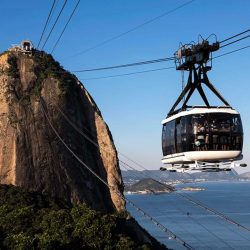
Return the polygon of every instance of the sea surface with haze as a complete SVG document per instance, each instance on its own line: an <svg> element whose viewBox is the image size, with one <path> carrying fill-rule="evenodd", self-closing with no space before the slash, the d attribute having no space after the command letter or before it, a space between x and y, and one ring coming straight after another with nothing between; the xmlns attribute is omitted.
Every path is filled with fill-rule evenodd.
<svg viewBox="0 0 250 250"><path fill-rule="evenodd" d="M184 186L193 186L205 188L203 191L185 191L179 190L177 192L196 201L206 205L208 207L220 212L246 228L246 229L228 222L190 202L174 192L172 193L139 195L135 194L126 196L139 207L194 248L195 249L250 249L250 182L203 182L205 183L187 184L177 186L178 189ZM147 231L162 243L173 249L187 249L178 243L164 232L157 228L150 220L146 218L132 207L127 205L128 210Z"/></svg>

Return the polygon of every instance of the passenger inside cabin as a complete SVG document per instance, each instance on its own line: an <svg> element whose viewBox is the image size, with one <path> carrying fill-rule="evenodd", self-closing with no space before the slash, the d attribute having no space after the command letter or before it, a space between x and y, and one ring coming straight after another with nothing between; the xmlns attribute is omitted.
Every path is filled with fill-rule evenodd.
<svg viewBox="0 0 250 250"><path fill-rule="evenodd" d="M229 150L229 147L228 138L229 140L228 136L224 135L221 135L220 138L220 142L221 150Z"/></svg>
<svg viewBox="0 0 250 250"><path fill-rule="evenodd" d="M212 135L212 140L213 150L218 150L218 139L219 135L215 134Z"/></svg>

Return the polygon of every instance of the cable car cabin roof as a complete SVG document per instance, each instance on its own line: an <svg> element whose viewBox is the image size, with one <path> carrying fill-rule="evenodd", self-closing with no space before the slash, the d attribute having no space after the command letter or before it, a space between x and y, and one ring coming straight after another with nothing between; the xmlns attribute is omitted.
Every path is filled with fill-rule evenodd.
<svg viewBox="0 0 250 250"><path fill-rule="evenodd" d="M193 114L197 114L214 113L220 113L235 114L239 114L237 111L230 107L216 107L210 108L206 107L202 106L204 107L195 107L189 110L183 111L180 112L164 119L161 123L164 124L171 121L176 119L177 118Z"/></svg>

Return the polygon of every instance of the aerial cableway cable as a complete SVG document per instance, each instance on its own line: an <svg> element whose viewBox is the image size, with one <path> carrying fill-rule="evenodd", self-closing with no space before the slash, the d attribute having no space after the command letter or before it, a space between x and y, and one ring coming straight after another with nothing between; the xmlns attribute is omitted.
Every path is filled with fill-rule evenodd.
<svg viewBox="0 0 250 250"><path fill-rule="evenodd" d="M202 208L203 209L207 210L207 211L216 215L232 224L236 225L236 226L249 232L250 232L250 229L237 222L224 214L212 208L210 208L205 205L200 201L196 200L188 195L184 195L180 193L176 193L177 195L182 197L192 203Z"/></svg>
<svg viewBox="0 0 250 250"><path fill-rule="evenodd" d="M87 69L83 70L71 71L74 72L79 72L77 73L84 72L97 71L101 70L112 69L122 68L125 67L138 66L146 64L157 63L165 62L166 61L170 61L174 59L173 57L167 57L169 58L165 58L152 60L147 61L121 65L106 67L91 69ZM109 78L124 76L126 76L151 72L164 70L172 68L176 68L174 67L168 67L164 68L160 68L149 70L132 72L128 73L113 75L102 76L98 77L94 77L82 79L83 80L95 80ZM249 48L250 46L248 45L232 51L230 51L214 57L212 58L215 59L230 54ZM238 42L242 40L250 37L250 35L247 36L242 38L241 38L236 41L234 41L229 44L224 45L223 47L225 47L234 43Z"/></svg>
<svg viewBox="0 0 250 250"><path fill-rule="evenodd" d="M55 6L56 0L53 1L53 2L50 10L45 24L41 35L38 43L37 48L39 48L41 42L45 32L50 19L52 13Z"/></svg>
<svg viewBox="0 0 250 250"><path fill-rule="evenodd" d="M193 204L203 209L208 212L209 212L226 221L237 226L237 227L246 231L249 233L250 231L250 229L246 227L235 221L229 217L220 212L219 212L214 209L210 208L206 205L199 201L187 195L182 194L178 193L174 193L175 195L183 198ZM58 106L56 106L57 110L61 113L67 122L80 133L83 137L89 141L94 145L99 148L101 147L87 135L82 131L72 122L71 121ZM166 187L167 187L167 185L163 183L156 180L157 182ZM145 170L149 170L144 167L143 168ZM129 165L127 164L123 162L124 164ZM77 83L80 84L80 82ZM149 177L152 178L152 176Z"/></svg>
<svg viewBox="0 0 250 250"><path fill-rule="evenodd" d="M220 48L226 47L227 46L238 42L242 40L244 40L250 37L250 35L245 36L243 37L228 43L224 45L220 46Z"/></svg>
<svg viewBox="0 0 250 250"><path fill-rule="evenodd" d="M218 211L212 208L210 208L206 205L200 201L195 199L187 194L183 195L185 194L177 193L175 192L174 194L188 201L196 206L197 206L208 212L209 212L226 221L230 223L235 225L240 228L243 229L249 233L250 231L250 229L246 227L235 221L229 217ZM159 183L164 186L167 187L167 185L161 182L156 180L157 179L152 178L152 176L148 176L146 173L142 173L143 175L151 178ZM130 166L133 170L137 170L136 169ZM145 170L149 170L144 167L143 168ZM141 167L141 165L139 164L137 165ZM127 165L129 164L124 163Z"/></svg>
<svg viewBox="0 0 250 250"><path fill-rule="evenodd" d="M115 69L123 68L128 67L145 65L155 63L159 63L168 61L175 60L175 57L165 57L167 58L152 59L154 60L141 61L133 63L116 65L103 67L86 69L72 70L71 71L75 73L89 72L96 71L108 70ZM221 46L221 48L233 44L231 43L235 43L250 37L250 35L243 37L229 43ZM223 42L238 36L247 32L250 31L250 29L248 30L233 36L220 42L220 44Z"/></svg>
<svg viewBox="0 0 250 250"><path fill-rule="evenodd" d="M213 214L230 223L235 225L240 228L246 230L244 231L250 232L250 229L246 227L235 221L229 217L220 212L215 210L216 209L210 208L204 204L200 201L196 200L192 197L187 194L183 195L185 194L178 193L174 193L175 195L183 198L193 204L200 207L201 208ZM165 184L156 180L159 183L164 186L166 186ZM143 173L145 176L149 177L149 176ZM149 170L145 168L144 168L144 170ZM152 177L152 176L150 177L151 179ZM135 168L134 170L136 170Z"/></svg>
<svg viewBox="0 0 250 250"><path fill-rule="evenodd" d="M128 73L113 75L98 77L89 78L81 79L82 80L96 80L100 79L111 78L123 76L127 76L131 75L140 74L151 72L166 70L176 68L172 66L173 67L167 67L154 69L141 71L132 72Z"/></svg>
<svg viewBox="0 0 250 250"><path fill-rule="evenodd" d="M92 143L97 147L99 148L99 145L91 139L76 126L71 122L69 118L65 115L59 107L57 107L58 110L71 125L80 133L88 140ZM210 210L208 210L208 208L203 205L203 206L200 205L203 209L206 208L205 211L209 211L211 212L211 208ZM130 166L124 162L120 160L119 161L121 162L125 165ZM231 223L235 224L235 222L229 218L231 222ZM197 205L192 199L191 200L193 204ZM166 186L166 185L160 182L159 183L161 184L165 186ZM213 210L213 214L214 213L217 211ZM228 216L226 220L227 222L228 220ZM241 224L237 223L238 226ZM225 219L225 216L222 217ZM149 177L152 178L152 176ZM199 204L201 204L200 201ZM130 167L132 168L131 165ZM156 181L158 182L157 179ZM216 215L218 215L217 213Z"/></svg>
<svg viewBox="0 0 250 250"><path fill-rule="evenodd" d="M193 216L189 215L187 217L202 228L207 232L213 236L215 238L220 241L229 248L231 249L235 249L223 239L214 233L204 225L201 223L196 219ZM120 160L119 161L126 170L135 170L135 169L124 162ZM176 209L180 212L184 214L188 214L187 213L177 206L175 206L175 210ZM203 242L201 242L199 238L198 238L194 235L188 231L187 232L198 241L203 244L205 243ZM138 175L134 173L133 176L140 179L139 173ZM248 239L239 234L241 237L249 241ZM162 183L156 180L159 184L163 184ZM149 176L145 176L148 178L150 177ZM152 176L150 178L153 179Z"/></svg>
<svg viewBox="0 0 250 250"><path fill-rule="evenodd" d="M236 49L232 51L227 52L217 56L213 57L213 59L214 59L225 56L226 55L234 53L245 49L250 48L250 45L247 45L247 46L239 48L240 49Z"/></svg>
<svg viewBox="0 0 250 250"><path fill-rule="evenodd" d="M225 244L228 245L223 239L216 235L214 235L214 233L205 226L199 222L199 221L189 214L188 216L192 221L200 226L204 229L209 233ZM141 173L139 174L135 173L137 172L135 168L132 167L123 161L121 160L118 161L122 164L123 169L124 167L126 171L127 170L131 170L136 172L130 174L135 177L140 179L141 175ZM250 242L250 239L249 239L241 234L237 231L233 230L226 225L220 223L220 221L215 220L215 222L231 231L231 232L235 233L242 238ZM143 173L142 173L146 178L150 178L154 180L158 183L166 187L167 186L163 183L157 180L157 178L152 177L152 174L149 176ZM187 213L178 207L176 205L175 208L184 214L188 214ZM189 232L192 236L196 238L195 236L194 236ZM147 171L150 171L146 169L144 169ZM171 193L174 195L175 195L175 193ZM128 158L129 160L134 161L132 160ZM229 247L231 248L230 244ZM199 239L198 241L200 241ZM203 243L202 241L201 243Z"/></svg>
<svg viewBox="0 0 250 250"><path fill-rule="evenodd" d="M41 49L42 49L42 51L45 46L53 31L63 11L66 5L68 0L65 0L59 13L49 33Z"/></svg>
<svg viewBox="0 0 250 250"><path fill-rule="evenodd" d="M175 234L170 230L168 229L163 225L139 207L133 202L129 199L124 197L117 191L111 186L101 177L86 164L80 159L80 157L75 154L71 148L67 145L53 125L48 116L47 112L45 111L45 107L43 99L40 96L40 105L43 113L49 125L57 137L66 148L78 161L82 165L89 171L106 186L110 189L112 189L118 196L129 204L137 210L137 211L141 213L159 228L166 233L177 242L184 246L186 248L192 250L194 250L194 248ZM80 168L81 170L82 172L82 168Z"/></svg>
<svg viewBox="0 0 250 250"><path fill-rule="evenodd" d="M111 75L96 77L81 79L82 80L96 80L110 78L133 75L145 73L157 71L168 70L166 69L176 68L174 67L167 67L165 68L158 68L150 70L140 71L132 72L123 74ZM242 47L238 49L233 50L214 57L212 58L214 59L225 56L226 55L234 53L245 49L250 48L250 45L247 46L243 47Z"/></svg>
<svg viewBox="0 0 250 250"><path fill-rule="evenodd" d="M174 8L173 9L163 13L162 14L151 19L132 28L124 32L112 37L97 44L84 50L70 56L68 57L73 57L78 56L87 52L93 50L106 44L112 41L124 36L141 28L157 20L174 12L190 4L196 0L192 0L187 2L186 2Z"/></svg>
<svg viewBox="0 0 250 250"><path fill-rule="evenodd" d="M166 57L168 58L163 58L150 60L137 62L133 63L125 64L110 66L96 68L86 69L72 70L72 72L77 73L89 72L96 71L108 70L113 69L117 69L127 67L138 66L155 63L159 63L168 61L175 60L175 57ZM220 48L222 48L232 44L248 38L250 37L250 35L246 35L248 36L243 37L226 44L221 46ZM221 43L228 40L238 36L247 32L250 31L250 30L246 30L248 31L243 32L233 36L233 37L223 40ZM215 56L214 58L216 58Z"/></svg>
<svg viewBox="0 0 250 250"><path fill-rule="evenodd" d="M231 246L226 243L223 239L218 236L214 235L209 229L194 218L189 215L190 219L200 226L219 240L221 241L225 244L232 248ZM225 225L227 224L223 225L222 224L215 220L215 222L219 223L222 227L223 226L232 232L237 234L242 238L248 241L249 242L250 240L238 232L233 230ZM140 175L142 174L143 175L147 178L150 178L154 180L158 183L162 185L163 187L167 187L167 185L157 180L157 178L152 177L152 174L148 175L147 174L142 172ZM136 171L137 170L130 165L121 160L119 160L119 161L126 170L132 170ZM132 173L133 176L137 178L140 177L139 174ZM173 192L172 194L174 195L178 195L180 193ZM185 212L179 208L175 207L176 208L185 214ZM193 199L191 199L192 201L191 203L194 205L198 205L193 203ZM143 167L146 171L150 171L148 170ZM196 202L200 202L200 203L202 202L198 201ZM190 195L189 197L191 198ZM206 209L205 211L207 211Z"/></svg>
<svg viewBox="0 0 250 250"><path fill-rule="evenodd" d="M203 247L206 247L206 243L199 238L196 233L192 233L192 231L190 231L190 228L186 228L185 223L179 222L172 217L172 215L167 214L167 215L160 210L154 200L151 201L151 199L147 199L148 203L149 201L148 205L150 204L155 207L154 208L155 212L157 212L157 215L155 215L156 217L161 216L163 216L168 219L167 220L168 224L170 222L174 224L180 229L182 229L181 231L184 232L185 236L187 234L192 237L195 241L200 243ZM119 163L121 164L120 166L125 168L127 171L129 168L121 162ZM136 176L140 178L140 174L136 174L138 173L132 175ZM151 190L153 195L154 193L155 195L154 191ZM179 234L181 236L182 233L180 231ZM167 205L169 208L169 203ZM195 248L195 244L193 247ZM191 239L188 240L191 241ZM209 248L209 247L207 248L208 250ZM166 224L167 226L167 223Z"/></svg>
<svg viewBox="0 0 250 250"><path fill-rule="evenodd" d="M51 54L53 53L59 42L66 29L74 14L80 2L80 0L78 0L78 1L75 6L69 18L62 31L60 35L52 49Z"/></svg>
<svg viewBox="0 0 250 250"><path fill-rule="evenodd" d="M233 249L233 247L224 240L215 234L205 226L196 219L190 215L187 216L187 217L202 228L207 232L213 236L215 238L220 241L224 244L231 249ZM128 165L122 161L120 161L125 169L128 170L134 170L133 167L132 167ZM187 214L186 212L177 206L174 207L174 208L185 215ZM138 178L138 177L140 178L139 174L131 174L135 177ZM161 184L159 181L155 180L156 181ZM203 244L205 243L201 242L199 242ZM194 237L190 232L189 233ZM153 179L152 176L151 179Z"/></svg>
<svg viewBox="0 0 250 250"><path fill-rule="evenodd" d="M197 224L210 234L214 236L213 237L224 243L225 245L231 249L235 249L223 239L217 235L217 234L213 232L201 223L190 214L186 215L195 223ZM181 208L177 208L184 213L185 213Z"/></svg>
<svg viewBox="0 0 250 250"><path fill-rule="evenodd" d="M176 58L174 57L166 57L168 58L163 58L151 60L137 62L133 63L117 65L113 66L104 67L89 69L75 70L71 71L77 73L84 72L88 72L97 71L113 69L123 68L126 67L137 66L149 64L156 63L164 62L173 60Z"/></svg>
<svg viewBox="0 0 250 250"><path fill-rule="evenodd" d="M53 17L56 12L56 10L59 4L60 0L56 0L56 1L53 12L52 13L49 21L48 22L48 26L49 24L53 18Z"/></svg>
<svg viewBox="0 0 250 250"><path fill-rule="evenodd" d="M248 29L244 31L232 36L221 41L219 42L222 43L223 43L227 41L242 35L246 33L250 32L250 29Z"/></svg>

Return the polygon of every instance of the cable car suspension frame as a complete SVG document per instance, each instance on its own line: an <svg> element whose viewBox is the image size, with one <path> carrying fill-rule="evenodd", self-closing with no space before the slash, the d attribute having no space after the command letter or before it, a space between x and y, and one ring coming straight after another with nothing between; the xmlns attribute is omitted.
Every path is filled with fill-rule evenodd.
<svg viewBox="0 0 250 250"><path fill-rule="evenodd" d="M212 68L212 53L220 49L220 43L216 41L210 44L208 40L203 40L197 44L189 44L181 45L175 54L176 70L185 71L189 72L187 84L186 85L170 110L165 120L163 120L163 156L162 163L172 165L169 167L162 167L161 170L168 170L174 172L183 172L196 171L209 172L230 171L234 166L234 161L242 159L242 142L243 134L242 129L237 131L240 142L239 146L234 148L230 146L224 147L224 151L217 152L217 148L213 144L212 140L220 138L225 141L225 136L231 136L230 128L227 134L222 131L212 132L211 123L213 118L221 114L226 114L229 119L238 119L241 126L240 115L230 105L209 80L207 74ZM177 142L178 140L183 142L183 138L176 139L178 135L180 138L180 127L177 133L177 124L180 120L191 116L190 114L194 115L201 115L210 117L210 121L206 120L210 132L203 132L203 144L198 140L192 143L192 150L189 146L188 150L181 146L177 150ZM203 88L204 84L223 104L223 106L212 106L208 100ZM195 90L197 90L203 101L206 106L189 106L188 103ZM172 146L168 145L168 140L176 141ZM173 132L169 132L167 126L173 123L171 128ZM210 137L210 142L205 144L205 137ZM197 138L197 136L193 124L193 136ZM237 135L228 140L226 144L229 144L229 140L234 141ZM221 132L225 135L215 135ZM177 108L182 101L181 108ZM167 138L172 133L172 138ZM170 147L174 148L171 151ZM166 130L164 132L164 125Z"/></svg>
<svg viewBox="0 0 250 250"><path fill-rule="evenodd" d="M189 74L187 84L168 113L168 117L172 115L188 108L187 104L190 98L196 89L197 89L206 106L211 109L211 107L208 100L202 87L202 82L223 102L225 106L231 108L230 104L224 98L208 79L207 72L212 69L212 51L213 52L219 49L219 42L216 42L211 45L205 39L201 44L195 45L185 45L180 48L175 54L176 70L189 71ZM181 108L177 110L175 110L178 104L185 98ZM211 66L206 66L209 61Z"/></svg>

